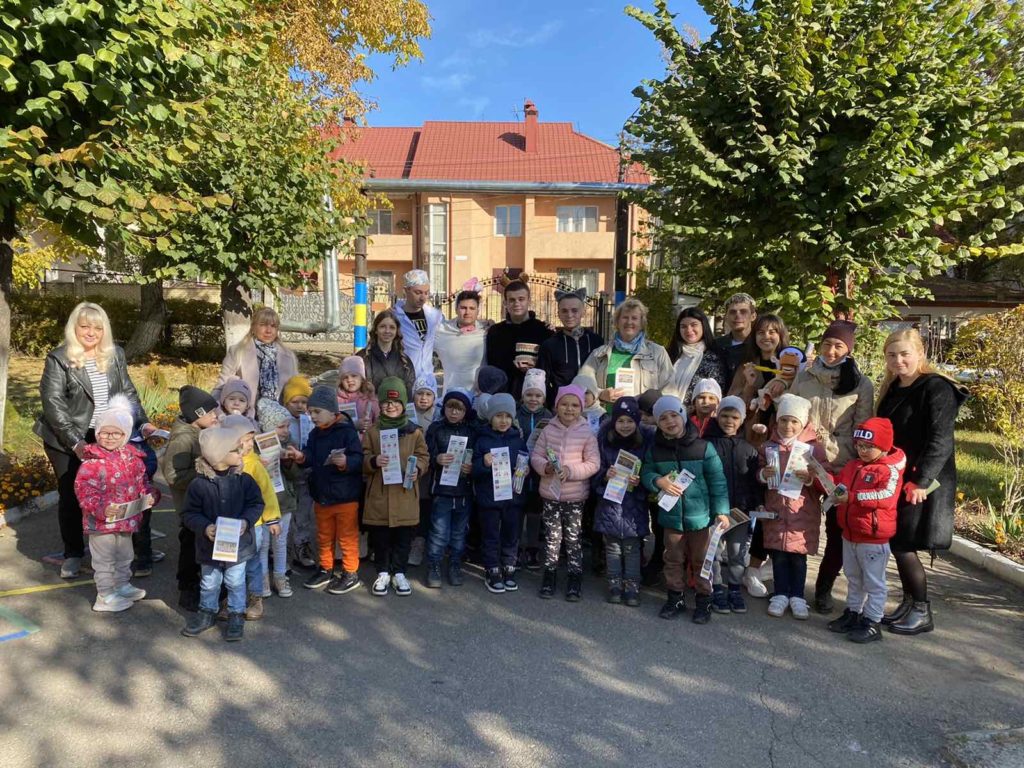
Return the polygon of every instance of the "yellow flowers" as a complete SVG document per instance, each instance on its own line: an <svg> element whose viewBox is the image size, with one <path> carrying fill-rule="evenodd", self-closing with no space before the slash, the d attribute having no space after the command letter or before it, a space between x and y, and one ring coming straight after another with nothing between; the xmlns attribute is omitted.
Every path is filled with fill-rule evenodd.
<svg viewBox="0 0 1024 768"><path fill-rule="evenodd" d="M43 456L36 456L26 459L15 458L0 465L0 509L15 507L32 498L37 498L46 492L55 488L56 482L48 462Z"/></svg>

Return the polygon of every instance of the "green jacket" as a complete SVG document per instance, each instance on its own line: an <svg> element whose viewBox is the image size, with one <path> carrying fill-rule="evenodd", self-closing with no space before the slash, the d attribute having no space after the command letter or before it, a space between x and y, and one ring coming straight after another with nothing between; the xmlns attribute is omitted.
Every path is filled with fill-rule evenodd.
<svg viewBox="0 0 1024 768"><path fill-rule="evenodd" d="M685 531L701 530L709 526L715 517L728 514L729 510L727 482L719 456L713 445L699 438L697 428L688 420L685 434L673 440L667 437L658 429L644 459L640 479L646 488L657 495L660 491L656 484L657 478L686 469L694 475L694 479L678 502L668 511L659 508L659 521L662 527Z"/></svg>
<svg viewBox="0 0 1024 768"><path fill-rule="evenodd" d="M179 417L172 425L168 442L160 461L160 467L165 481L171 490L174 506L179 513L183 510L188 486L197 475L195 464L197 458L201 456L199 441L200 429L193 424L187 423Z"/></svg>

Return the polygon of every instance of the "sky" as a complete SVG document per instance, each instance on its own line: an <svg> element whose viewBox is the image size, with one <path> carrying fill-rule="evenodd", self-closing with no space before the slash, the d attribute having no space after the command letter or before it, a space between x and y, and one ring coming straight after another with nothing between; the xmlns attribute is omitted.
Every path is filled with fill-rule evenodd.
<svg viewBox="0 0 1024 768"><path fill-rule="evenodd" d="M423 59L396 70L385 57L370 58L378 78L360 89L365 97L379 106L366 117L370 126L417 126L428 120L471 120L504 121L522 120L522 104L528 98L536 104L541 122L572 122L580 132L613 145L617 143L620 130L639 102L630 93L643 79L660 77L664 69L659 45L650 32L623 12L626 0L425 0L432 17L432 37L422 42ZM711 32L707 17L694 0L670 0L670 9L677 14L677 24L693 26L704 38ZM649 10L654 9L650 0L634 0L634 5Z"/></svg>

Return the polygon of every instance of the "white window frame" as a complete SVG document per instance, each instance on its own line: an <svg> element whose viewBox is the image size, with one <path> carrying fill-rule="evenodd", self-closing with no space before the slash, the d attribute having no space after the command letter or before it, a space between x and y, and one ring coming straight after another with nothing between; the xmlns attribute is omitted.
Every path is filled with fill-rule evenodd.
<svg viewBox="0 0 1024 768"><path fill-rule="evenodd" d="M567 233L598 232L598 206L571 205L573 206L556 206L556 231L560 233ZM588 222L592 222L592 228L588 228Z"/></svg>
<svg viewBox="0 0 1024 768"><path fill-rule="evenodd" d="M391 296L395 293L395 273L390 270L373 270L368 273L367 279L369 299L371 302L382 301L386 302L391 300ZM381 298L377 299L380 294Z"/></svg>
<svg viewBox="0 0 1024 768"><path fill-rule="evenodd" d="M494 224L494 235L500 237L522 237L522 206L518 205L502 205L495 207Z"/></svg>
<svg viewBox="0 0 1024 768"><path fill-rule="evenodd" d="M588 297L596 295L599 291L600 270L591 268L557 268L557 278L559 283L570 286L574 289L582 287L586 287Z"/></svg>
<svg viewBox="0 0 1024 768"><path fill-rule="evenodd" d="M393 234L393 211L390 209L374 209L369 212L370 223L367 230L367 235L388 235ZM386 227L383 225L386 219Z"/></svg>

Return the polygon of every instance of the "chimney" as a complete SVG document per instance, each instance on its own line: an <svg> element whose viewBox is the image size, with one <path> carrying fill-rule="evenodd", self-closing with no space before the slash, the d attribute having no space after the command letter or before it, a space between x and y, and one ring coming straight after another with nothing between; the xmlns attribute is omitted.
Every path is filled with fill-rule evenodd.
<svg viewBox="0 0 1024 768"><path fill-rule="evenodd" d="M538 111L533 102L527 99L524 104L525 126L525 151L528 153L538 153L540 141L539 135L538 116Z"/></svg>

